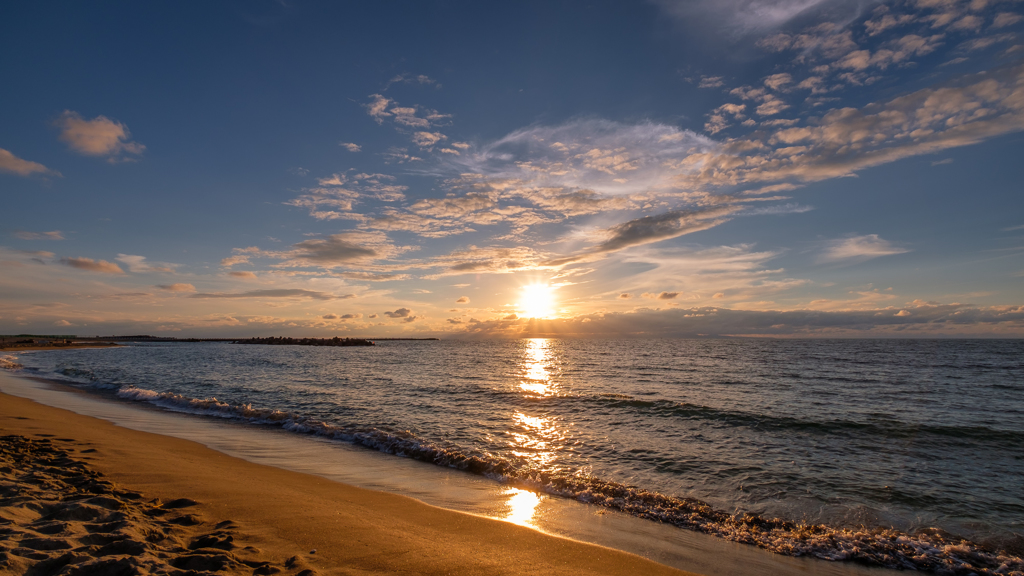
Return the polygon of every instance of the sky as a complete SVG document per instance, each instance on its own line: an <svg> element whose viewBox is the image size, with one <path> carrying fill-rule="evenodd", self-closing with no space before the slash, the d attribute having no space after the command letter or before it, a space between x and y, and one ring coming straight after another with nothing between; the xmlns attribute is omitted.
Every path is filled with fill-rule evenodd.
<svg viewBox="0 0 1024 576"><path fill-rule="evenodd" d="M0 333L179 336L523 337L530 336L1024 337L1024 2L1017 0L657 0L621 2L332 2L259 0L210 3L6 3L0 16Z"/></svg>

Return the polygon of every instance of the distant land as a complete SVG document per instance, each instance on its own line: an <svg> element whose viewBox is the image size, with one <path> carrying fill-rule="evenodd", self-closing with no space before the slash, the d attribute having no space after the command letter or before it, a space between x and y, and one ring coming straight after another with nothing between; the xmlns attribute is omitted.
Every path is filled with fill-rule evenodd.
<svg viewBox="0 0 1024 576"><path fill-rule="evenodd" d="M79 336L73 335L56 335L18 334L16 335L0 335L0 347L19 345L44 345L103 342L222 342L290 344L301 345L303 341L316 342L338 340L392 341L438 341L437 337L421 338L402 338L396 337L374 338L346 338L342 337L326 338L259 337L253 338L181 338L144 335ZM329 344L313 344L304 345L327 345Z"/></svg>

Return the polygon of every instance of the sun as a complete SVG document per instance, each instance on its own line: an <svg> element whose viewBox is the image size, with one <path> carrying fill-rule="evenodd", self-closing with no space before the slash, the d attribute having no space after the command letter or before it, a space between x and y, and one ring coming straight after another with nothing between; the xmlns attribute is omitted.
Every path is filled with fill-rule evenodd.
<svg viewBox="0 0 1024 576"><path fill-rule="evenodd" d="M522 291L520 301L518 305L523 317L532 318L546 318L554 314L555 301L552 287L545 284L534 284L521 287Z"/></svg>

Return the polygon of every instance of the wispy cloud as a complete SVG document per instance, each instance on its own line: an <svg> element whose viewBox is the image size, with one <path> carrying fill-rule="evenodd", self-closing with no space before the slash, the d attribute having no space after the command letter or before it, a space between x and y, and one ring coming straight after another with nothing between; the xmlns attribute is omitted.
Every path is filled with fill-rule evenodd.
<svg viewBox="0 0 1024 576"><path fill-rule="evenodd" d="M788 181L817 181L849 175L866 168L913 156L927 154L979 142L998 135L1024 130L1024 102L1017 87L1024 81L1024 65L1016 64L981 74L972 74L956 78L942 85L919 90L884 102L874 103L859 109L849 107L830 110L812 123L779 129L766 135L737 139L719 148L721 152L690 156L686 165L700 165L700 171L680 174L676 182L679 187L729 186Z"/></svg>
<svg viewBox="0 0 1024 576"><path fill-rule="evenodd" d="M680 19L689 20L696 18L713 21L723 28L742 33L757 31L780 26L800 15L816 8L830 3L830 0L655 0L667 13Z"/></svg>
<svg viewBox="0 0 1024 576"><path fill-rule="evenodd" d="M830 241L819 257L819 262L863 261L883 256L907 253L909 249L896 246L874 234L858 236Z"/></svg>
<svg viewBox="0 0 1024 576"><path fill-rule="evenodd" d="M337 295L316 291L301 289L265 289L234 293L200 293L192 294L189 298L208 299L233 299L252 298L256 299L277 298L297 298L304 299L325 300L348 299L357 297L353 294Z"/></svg>
<svg viewBox="0 0 1024 576"><path fill-rule="evenodd" d="M392 77L385 85L383 89L385 91L389 89L393 84L399 83L408 84L431 85L437 88L441 88L441 84L437 80L433 79L426 75L421 74L416 75L404 73Z"/></svg>
<svg viewBox="0 0 1024 576"><path fill-rule="evenodd" d="M56 231L41 232L21 231L16 231L12 234L17 238L25 240L64 240L63 232L54 230Z"/></svg>
<svg viewBox="0 0 1024 576"><path fill-rule="evenodd" d="M655 123L625 124L603 120L578 120L555 126L535 126L518 130L490 144L479 147L476 151L448 161L458 172L475 174L497 179L515 179L532 185L593 190L602 194L627 194L672 187L671 180L682 167L670 168L665 165L700 152L709 152L718 148L719 144L704 136L669 125Z"/></svg>
<svg viewBox="0 0 1024 576"><path fill-rule="evenodd" d="M340 142L339 145L344 148L350 152L360 152L363 148L359 145L354 143L348 142Z"/></svg>
<svg viewBox="0 0 1024 576"><path fill-rule="evenodd" d="M146 257L137 255L118 254L116 260L126 265L131 272L140 273L154 272L173 273L176 265L165 263L151 263L146 261Z"/></svg>

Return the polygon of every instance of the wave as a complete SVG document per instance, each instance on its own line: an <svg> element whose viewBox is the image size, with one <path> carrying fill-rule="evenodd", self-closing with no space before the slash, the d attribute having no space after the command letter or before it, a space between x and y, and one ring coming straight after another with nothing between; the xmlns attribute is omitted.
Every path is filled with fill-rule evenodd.
<svg viewBox="0 0 1024 576"><path fill-rule="evenodd" d="M846 420L816 421L783 416L774 416L747 412L726 410L705 406L666 400L644 400L620 394L601 394L585 398L607 407L641 411L646 415L673 418L691 418L714 421L739 426L831 434L855 431L861 433L899 439L915 438L925 434L953 439L968 439L972 441L996 442L1018 445L1024 444L1024 432L996 429L984 426L950 426L911 423L888 419L884 422L866 422Z"/></svg>
<svg viewBox="0 0 1024 576"><path fill-rule="evenodd" d="M853 561L876 566L963 575L967 574L1024 576L1024 559L1007 553L994 551L969 541L935 530L910 534L893 529L843 529L820 524L805 524L754 514L729 514L697 499L668 496L641 488L581 475L531 470L521 464L489 454L469 454L455 446L442 446L419 438L410 432L394 433L371 428L361 429L319 421L283 411L254 407L250 404L230 404L214 398L200 399L126 385L115 393L119 398L152 404L169 410L243 421L254 424L275 426L291 432L314 435L367 447L382 452L473 473L524 488L585 502L762 548L777 553L793 556L808 556L835 561ZM613 396L604 401L642 403Z"/></svg>

